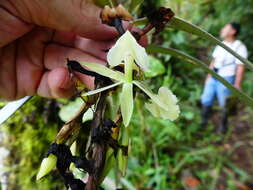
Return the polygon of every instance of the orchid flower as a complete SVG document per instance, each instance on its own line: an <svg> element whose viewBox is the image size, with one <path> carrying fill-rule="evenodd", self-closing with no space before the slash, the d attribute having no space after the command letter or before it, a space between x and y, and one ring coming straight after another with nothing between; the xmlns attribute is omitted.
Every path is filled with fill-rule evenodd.
<svg viewBox="0 0 253 190"><path fill-rule="evenodd" d="M129 125L133 111L134 106L133 93L133 84L140 88L143 92L147 94L150 98L151 103L146 105L146 107L154 116L163 118L164 119L174 120L178 117L179 113L179 107L177 104L177 98L169 89L165 87L161 87L159 90L158 95L154 94L142 81L133 80L133 70L138 70L139 67L143 72L148 71L148 56L144 48L140 46L130 32L126 31L117 41L115 45L110 49L107 56L107 60L110 68L99 64L83 62L80 63L85 66L91 70L101 75L112 79L115 83L111 85L98 89L82 94L82 96L89 96L117 86L122 85L122 88L120 102L120 107L123 119L123 123L126 127ZM112 68L119 65L124 65L124 73L116 71Z"/></svg>

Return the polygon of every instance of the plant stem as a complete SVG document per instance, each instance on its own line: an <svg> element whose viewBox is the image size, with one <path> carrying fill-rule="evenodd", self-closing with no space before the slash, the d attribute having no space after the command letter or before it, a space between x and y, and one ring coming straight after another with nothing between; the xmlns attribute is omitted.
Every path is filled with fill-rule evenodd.
<svg viewBox="0 0 253 190"><path fill-rule="evenodd" d="M113 24L113 25L116 29L119 35L120 36L124 34L125 33L125 29L123 28L122 21L120 18L115 18L112 20Z"/></svg>
<svg viewBox="0 0 253 190"><path fill-rule="evenodd" d="M112 0L109 0L109 1L111 8L114 8L114 2L113 4Z"/></svg>
<svg viewBox="0 0 253 190"><path fill-rule="evenodd" d="M94 104L94 100L93 99L89 99L80 109L77 115L74 116L69 122L65 123L61 129L58 133L55 139L55 142L58 144L62 144L69 140L72 135L73 137L73 133L77 131L79 131L82 121L83 114L89 109L92 104Z"/></svg>
<svg viewBox="0 0 253 190"><path fill-rule="evenodd" d="M100 178L104 167L106 156L107 147L106 143L94 143L94 146L92 150L93 154L91 159L93 163L93 168L94 166L93 172L89 174L89 176L88 181L86 186L87 190L98 190L100 185ZM104 91L100 93L96 111L94 115L94 119L92 123L92 130L95 130L103 127L104 114L106 106L106 98L108 94L108 91ZM102 84L100 87L100 84L96 87L99 88L104 86Z"/></svg>

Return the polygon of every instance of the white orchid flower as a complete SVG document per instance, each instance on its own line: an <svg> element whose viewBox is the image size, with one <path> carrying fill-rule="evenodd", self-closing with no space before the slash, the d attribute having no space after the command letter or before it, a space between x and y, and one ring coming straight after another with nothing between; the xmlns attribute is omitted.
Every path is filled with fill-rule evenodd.
<svg viewBox="0 0 253 190"><path fill-rule="evenodd" d="M145 106L155 117L159 117L163 119L168 119L172 121L173 121L178 118L180 112L179 107L176 103L178 102L177 98L176 97L169 89L165 87L161 87L158 92L158 95L156 95L159 100L166 107L162 107L154 101L153 101L150 103L146 103Z"/></svg>
<svg viewBox="0 0 253 190"><path fill-rule="evenodd" d="M133 69L139 66L144 72L148 70L148 56L144 48L139 45L138 43L128 30L125 34L120 37L116 43L110 50L107 57L108 63L112 67L122 64L124 65L124 73L110 69L105 66L98 64L91 63L81 62L81 64L87 67L91 70L103 76L110 78L116 82L111 85L82 94L82 96L89 96L109 89L117 86L122 85L121 100L120 106L124 125L127 126L129 125L133 111L134 106L133 93L133 85L137 86L151 98L151 104L146 106L150 112L156 116L166 119L175 120L178 116L179 112L179 108L177 105L177 100L170 90L163 87L160 89L158 95L155 94L146 87L142 82L133 80Z"/></svg>

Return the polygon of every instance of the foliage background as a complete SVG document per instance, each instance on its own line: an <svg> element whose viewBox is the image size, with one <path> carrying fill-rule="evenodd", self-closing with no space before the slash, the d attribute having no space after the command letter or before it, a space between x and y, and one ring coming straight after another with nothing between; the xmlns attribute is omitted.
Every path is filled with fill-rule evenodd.
<svg viewBox="0 0 253 190"><path fill-rule="evenodd" d="M246 186L250 188L253 177L253 162L252 142L253 132L251 128L253 111L239 102L237 115L231 118L229 133L224 137L215 134L215 126L219 117L215 113L213 121L206 129L199 128L199 101L206 73L200 69L173 57L157 54L152 57L152 72L149 76L150 85L154 90L161 85L169 86L175 93L179 97L182 111L180 119L174 123L153 118L147 111L142 109L143 97L139 93L131 128L132 138L131 154L126 178L123 182L127 189L153 190L174 189L172 190L192 189L189 184L195 184L194 189L219 189L236 190ZM57 114L59 110L66 102L58 102L45 100L37 97L24 106L3 128L9 135L6 144L11 151L11 155L8 160L10 177L9 184L11 189L29 190L38 189L62 189L63 187L56 172L38 183L34 180L42 159L62 123ZM145 0L140 10L140 14L144 15L152 9L161 5L171 7L176 15L199 26L214 35L218 37L220 28L231 21L239 22L242 26L240 38L247 46L252 60L253 53L253 29L253 0L247 0L167 0ZM179 49L208 63L210 59L211 52L214 46L205 40L177 30L167 29L157 36L152 38L152 42L166 47L170 46ZM252 73L247 72L243 85L243 90L252 97L253 93L252 82Z"/></svg>

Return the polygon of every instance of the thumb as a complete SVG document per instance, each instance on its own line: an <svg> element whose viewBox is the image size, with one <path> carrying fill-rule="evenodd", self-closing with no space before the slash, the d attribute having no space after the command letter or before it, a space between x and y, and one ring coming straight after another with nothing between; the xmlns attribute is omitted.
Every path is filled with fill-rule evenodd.
<svg viewBox="0 0 253 190"><path fill-rule="evenodd" d="M44 1L39 0L29 1L29 3L25 0L20 0L13 3L12 2L12 6L15 6L16 13L15 14L23 20L29 23L61 31L72 32L83 37L88 38L99 40L109 40L114 38L117 34L115 29L101 23L100 16L101 9L94 4L91 0L42 0ZM13 1L15 0L8 0Z"/></svg>

